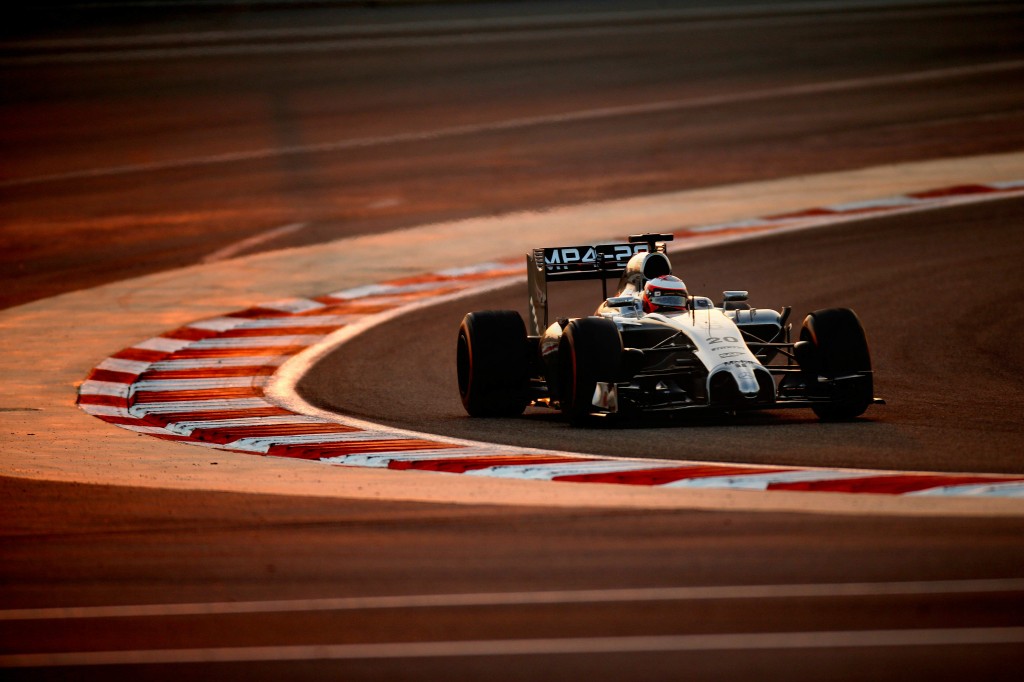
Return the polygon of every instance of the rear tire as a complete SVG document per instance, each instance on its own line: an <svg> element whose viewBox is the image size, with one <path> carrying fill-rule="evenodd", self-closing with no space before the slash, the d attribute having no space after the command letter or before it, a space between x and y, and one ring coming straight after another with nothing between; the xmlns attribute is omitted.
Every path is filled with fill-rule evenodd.
<svg viewBox="0 0 1024 682"><path fill-rule="evenodd" d="M865 333L859 319L851 309L833 308L813 312L805 318L800 335L801 341L809 345L798 355L809 395L813 397L828 398L829 402L815 404L812 408L819 418L826 421L851 420L861 415L873 401L873 376L869 349Z"/></svg>
<svg viewBox="0 0 1024 682"><path fill-rule="evenodd" d="M581 425L586 422L592 410L592 400L598 381L611 382L617 379L621 370L623 347L620 333L612 320L596 317L588 317L570 321L561 338L559 350L560 379L559 384L560 392L559 399L562 412L573 425Z"/></svg>
<svg viewBox="0 0 1024 682"><path fill-rule="evenodd" d="M473 312L465 316L459 329L457 351L457 368L460 396L466 412L472 417L509 417L521 415L527 404L527 387L529 375L527 334L523 320L517 311L498 310Z"/></svg>

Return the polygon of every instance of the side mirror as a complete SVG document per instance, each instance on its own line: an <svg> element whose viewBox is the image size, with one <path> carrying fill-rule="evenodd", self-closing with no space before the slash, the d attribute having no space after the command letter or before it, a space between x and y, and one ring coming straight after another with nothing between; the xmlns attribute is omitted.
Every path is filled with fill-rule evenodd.
<svg viewBox="0 0 1024 682"><path fill-rule="evenodd" d="M624 307L635 307L636 303L636 298L632 296L616 296L614 297L610 297L606 299L606 304L611 307L621 308Z"/></svg>
<svg viewBox="0 0 1024 682"><path fill-rule="evenodd" d="M748 300L748 291L738 290L727 290L723 291L724 301L727 302L744 302Z"/></svg>

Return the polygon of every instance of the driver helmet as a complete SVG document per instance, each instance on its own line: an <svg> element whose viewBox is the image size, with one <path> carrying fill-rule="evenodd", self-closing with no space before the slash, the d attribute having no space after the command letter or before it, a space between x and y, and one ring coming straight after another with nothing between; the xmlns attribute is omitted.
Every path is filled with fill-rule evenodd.
<svg viewBox="0 0 1024 682"><path fill-rule="evenodd" d="M666 275L649 280L645 285L642 295L642 306L645 313L658 312L662 313L688 310L688 294L685 284L677 277L673 275Z"/></svg>

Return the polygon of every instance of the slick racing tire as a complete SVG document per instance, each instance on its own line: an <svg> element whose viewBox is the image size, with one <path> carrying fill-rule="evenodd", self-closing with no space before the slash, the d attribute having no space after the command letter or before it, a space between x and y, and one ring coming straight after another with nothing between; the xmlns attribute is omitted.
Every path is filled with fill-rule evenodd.
<svg viewBox="0 0 1024 682"><path fill-rule="evenodd" d="M584 424L592 411L592 400L598 381L614 382L620 373L623 349L620 333L612 320L596 317L571 320L562 334L559 348L560 392L559 400L562 412L574 426Z"/></svg>
<svg viewBox="0 0 1024 682"><path fill-rule="evenodd" d="M798 356L809 395L815 398L827 398L828 402L815 403L812 408L819 418L826 421L851 420L861 415L873 401L873 383L870 353L865 333L859 319L851 309L833 308L813 312L804 319L800 335L802 349Z"/></svg>
<svg viewBox="0 0 1024 682"><path fill-rule="evenodd" d="M473 417L508 417L521 415L527 403L528 366L526 329L521 317L517 311L496 310L469 313L464 318L459 329L457 351L457 368L460 396L466 412Z"/></svg>

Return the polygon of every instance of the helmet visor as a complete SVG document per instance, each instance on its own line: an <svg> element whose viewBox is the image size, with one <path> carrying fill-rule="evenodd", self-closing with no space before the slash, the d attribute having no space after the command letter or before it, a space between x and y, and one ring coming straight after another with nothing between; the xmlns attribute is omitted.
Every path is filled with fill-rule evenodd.
<svg viewBox="0 0 1024 682"><path fill-rule="evenodd" d="M650 293L649 298L651 304L660 308L662 307L674 309L687 309L687 300L686 296L681 296L675 293L664 293L655 291Z"/></svg>

